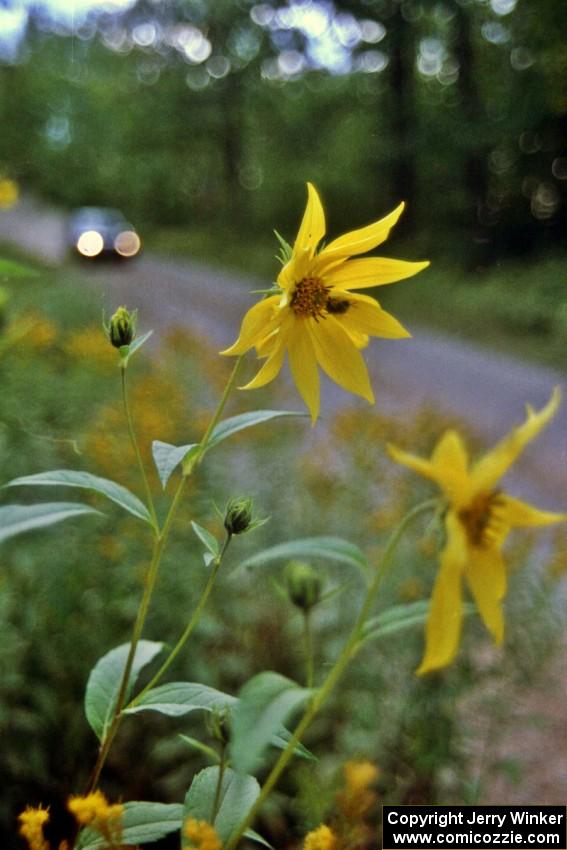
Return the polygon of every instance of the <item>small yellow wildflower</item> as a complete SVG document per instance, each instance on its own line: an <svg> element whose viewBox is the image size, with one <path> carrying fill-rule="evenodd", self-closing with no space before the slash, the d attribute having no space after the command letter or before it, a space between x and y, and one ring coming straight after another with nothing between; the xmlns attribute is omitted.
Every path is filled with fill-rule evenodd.
<svg viewBox="0 0 567 850"><path fill-rule="evenodd" d="M111 849L121 845L122 825L122 819L124 808L121 804L110 804L101 791L95 791L84 796L75 796L70 798L67 805L69 811L73 814L79 825L84 826L90 826L101 834Z"/></svg>
<svg viewBox="0 0 567 850"><path fill-rule="evenodd" d="M343 767L343 771L347 788L353 791L358 791L368 788L377 778L379 774L378 768L372 762L365 760L359 761L349 761Z"/></svg>
<svg viewBox="0 0 567 850"><path fill-rule="evenodd" d="M337 846L337 838L331 829L325 825L320 825L318 828L308 833L304 840L303 850L336 850Z"/></svg>
<svg viewBox="0 0 567 850"><path fill-rule="evenodd" d="M337 806L343 817L349 824L362 826L362 820L374 805L378 797L369 787L375 782L379 774L378 768L368 760L353 761L346 762L342 769L345 779L345 787L337 795Z"/></svg>
<svg viewBox="0 0 567 850"><path fill-rule="evenodd" d="M37 808L27 807L24 811L17 816L20 822L19 833L28 843L29 850L49 850L49 843L45 840L43 830L45 825L49 820L49 811L41 806Z"/></svg>
<svg viewBox="0 0 567 850"><path fill-rule="evenodd" d="M184 845L184 850L220 850L221 846L221 842L215 829L207 821L190 818L184 823L183 833L185 838L190 842Z"/></svg>
<svg viewBox="0 0 567 850"><path fill-rule="evenodd" d="M368 344L370 336L396 339L410 336L409 332L373 298L351 291L392 283L414 275L428 266L429 262L412 262L383 258L348 259L353 256L366 253L384 242L404 209L403 203L383 219L337 238L318 251L318 247L325 233L325 216L317 190L308 182L308 199L306 209L291 254L277 278L278 292L255 304L245 315L238 340L221 354L241 355L252 348L266 361L255 377L243 389L258 388L272 381L281 370L286 350L293 378L314 422L318 418L320 401L318 364L341 387L374 403L374 397L365 363L359 351Z"/></svg>
<svg viewBox="0 0 567 850"><path fill-rule="evenodd" d="M547 525L567 519L567 515L544 512L509 496L497 488L497 483L525 448L553 418L560 404L560 390L556 388L546 406L538 413L528 404L526 421L510 433L491 451L469 468L468 453L460 435L452 430L446 431L437 444L429 460L412 455L391 445L387 448L393 459L437 483L449 502L445 520L446 542L440 557L440 570L434 586L426 632L425 654L417 673L422 674L449 664L457 653L462 623L463 599L462 578L466 580L483 621L498 645L502 642L504 633L502 603L507 587L507 573L501 550L509 531L514 527Z"/></svg>
<svg viewBox="0 0 567 850"><path fill-rule="evenodd" d="M2 178L0 181L0 209L9 209L17 203L19 194L18 184L13 180L6 178Z"/></svg>

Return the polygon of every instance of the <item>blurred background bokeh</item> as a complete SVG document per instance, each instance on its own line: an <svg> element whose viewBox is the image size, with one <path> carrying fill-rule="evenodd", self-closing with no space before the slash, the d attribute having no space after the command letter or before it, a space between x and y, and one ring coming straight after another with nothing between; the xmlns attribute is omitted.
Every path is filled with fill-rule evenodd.
<svg viewBox="0 0 567 850"><path fill-rule="evenodd" d="M374 220L403 199L408 205L389 254L433 261L430 272L387 290L383 301L414 328L423 323L550 367L538 384L544 397L565 372L567 325L567 42L564 4L558 0L299 0L291 3L205 0L0 0L0 254L35 265L36 277L0 279L0 480L59 467L83 468L139 488L120 405L115 364L100 331L100 280L107 281L104 304L116 307L124 282L152 309L161 343L138 360L132 402L148 466L151 438L182 444L197 440L226 377L226 363L187 324L194 306L180 266L164 266L163 259L221 267L271 283L276 271L273 227L292 240L305 199L305 180L314 181L324 199L331 236ZM567 540L559 529L543 548L524 533L509 554L512 568L505 653L493 652L479 623L472 617L459 661L449 672L420 681L412 676L422 648L421 633L366 649L307 741L321 761L295 765L257 826L280 849L291 847L330 813L345 758L369 758L380 766L379 799L405 803L563 802L567 779L557 743L563 720L545 712L561 703L564 602L559 586L566 567ZM66 834L65 798L83 787L96 751L80 707L86 678L97 657L128 638L148 549L131 520L112 513L110 517L16 539L0 551L0 845L17 848L13 818L27 803L52 805L55 839ZM148 637L176 641L206 576L189 525L190 517L215 530L213 500L221 505L236 489L252 493L271 521L234 553L229 568L254 548L298 536L334 533L355 541L372 556L380 550L387 528L429 489L394 472L382 453L387 438L426 453L447 424L463 428L478 448L484 445L474 426L431 406L402 419L343 404L325 424L324 440L295 422L237 439L233 456L226 451L203 469L184 509L148 627ZM265 668L302 678L301 622L283 597L279 572L227 575L199 631L199 639L171 673L235 693L247 677ZM207 735L204 723L147 717L125 724L104 780L111 798L179 801L203 759L176 734ZM50 227L84 205L118 208L141 235L146 253L128 269L105 267L92 278L66 256L65 242L49 253ZM361 596L360 577L329 571L329 587L348 584L316 617L319 662L330 663ZM410 602L428 597L435 572L435 539L414 539L385 590L385 602ZM297 407L297 397L284 382L253 399L239 397L235 406ZM565 509L564 438L546 508ZM522 413L516 407L502 418L510 428ZM368 817L376 836L378 806ZM18 492L18 502L42 497Z"/></svg>

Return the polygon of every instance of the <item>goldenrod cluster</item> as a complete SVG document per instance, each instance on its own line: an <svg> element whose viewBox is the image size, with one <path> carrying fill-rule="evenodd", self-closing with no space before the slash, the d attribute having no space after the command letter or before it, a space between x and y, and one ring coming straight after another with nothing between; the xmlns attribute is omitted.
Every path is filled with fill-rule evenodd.
<svg viewBox="0 0 567 850"><path fill-rule="evenodd" d="M110 804L103 793L98 790L84 796L75 796L70 798L67 805L69 810L74 816L80 826L89 826L96 830L104 838L110 850L114 850L120 847L122 834L122 819L124 808L122 804Z"/></svg>
<svg viewBox="0 0 567 850"><path fill-rule="evenodd" d="M336 796L337 814L330 820L330 825L322 824L304 838L303 850L360 850L374 846L376 842L371 829L365 820L377 801L377 795L370 787L376 780L379 774L378 767L366 760L354 760L346 763L343 768L344 784Z"/></svg>
<svg viewBox="0 0 567 850"><path fill-rule="evenodd" d="M338 845L337 838L332 830L327 825L321 825L309 833L304 840L303 850L338 850Z"/></svg>
<svg viewBox="0 0 567 850"><path fill-rule="evenodd" d="M28 843L29 850L49 850L49 845L44 836L44 826L49 820L49 811L41 806L37 808L27 807L24 812L19 814L18 819L20 822L19 833Z"/></svg>
<svg viewBox="0 0 567 850"><path fill-rule="evenodd" d="M345 783L344 787L337 796L337 805L340 812L347 821L354 823L361 820L366 816L377 800L377 795L370 787L378 777L378 768L369 761L363 760L359 761L348 761L343 768Z"/></svg>
<svg viewBox="0 0 567 850"><path fill-rule="evenodd" d="M67 332L64 344L65 352L76 362L88 362L90 366L101 371L110 371L116 369L116 353L108 345L99 327L94 326Z"/></svg>
<svg viewBox="0 0 567 850"><path fill-rule="evenodd" d="M184 823L183 835L189 842L183 845L184 850L220 850L221 846L221 842L215 829L207 821L190 818Z"/></svg>

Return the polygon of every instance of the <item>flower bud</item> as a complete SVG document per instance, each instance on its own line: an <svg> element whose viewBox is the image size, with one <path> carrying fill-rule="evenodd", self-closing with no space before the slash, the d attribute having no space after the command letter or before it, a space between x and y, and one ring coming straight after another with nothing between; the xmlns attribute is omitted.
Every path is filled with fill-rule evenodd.
<svg viewBox="0 0 567 850"><path fill-rule="evenodd" d="M114 347L119 348L130 345L136 334L136 325L137 311L130 312L124 307L119 307L111 318L106 328L109 340Z"/></svg>
<svg viewBox="0 0 567 850"><path fill-rule="evenodd" d="M244 533L256 525L253 518L253 503L252 499L245 497L237 497L229 500L225 510L224 527L229 535L236 535Z"/></svg>
<svg viewBox="0 0 567 850"><path fill-rule="evenodd" d="M297 561L290 561L287 566L285 573L286 583L289 597L292 603L297 607L307 612L320 601L322 586L322 581L318 573L308 564Z"/></svg>

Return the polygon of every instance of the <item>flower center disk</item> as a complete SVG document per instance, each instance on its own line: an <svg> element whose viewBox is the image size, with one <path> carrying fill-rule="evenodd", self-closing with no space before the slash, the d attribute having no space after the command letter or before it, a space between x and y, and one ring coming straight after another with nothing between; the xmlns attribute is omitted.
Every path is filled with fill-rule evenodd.
<svg viewBox="0 0 567 850"><path fill-rule="evenodd" d="M323 281L319 278L315 277L306 277L299 281L296 285L290 301L290 306L297 316L308 316L317 317L321 315L326 306L329 296L330 288L324 285Z"/></svg>
<svg viewBox="0 0 567 850"><path fill-rule="evenodd" d="M494 511L499 502L500 491L495 491L479 495L468 507L460 511L458 515L464 526L471 544L480 547L490 545L498 537L499 523Z"/></svg>

